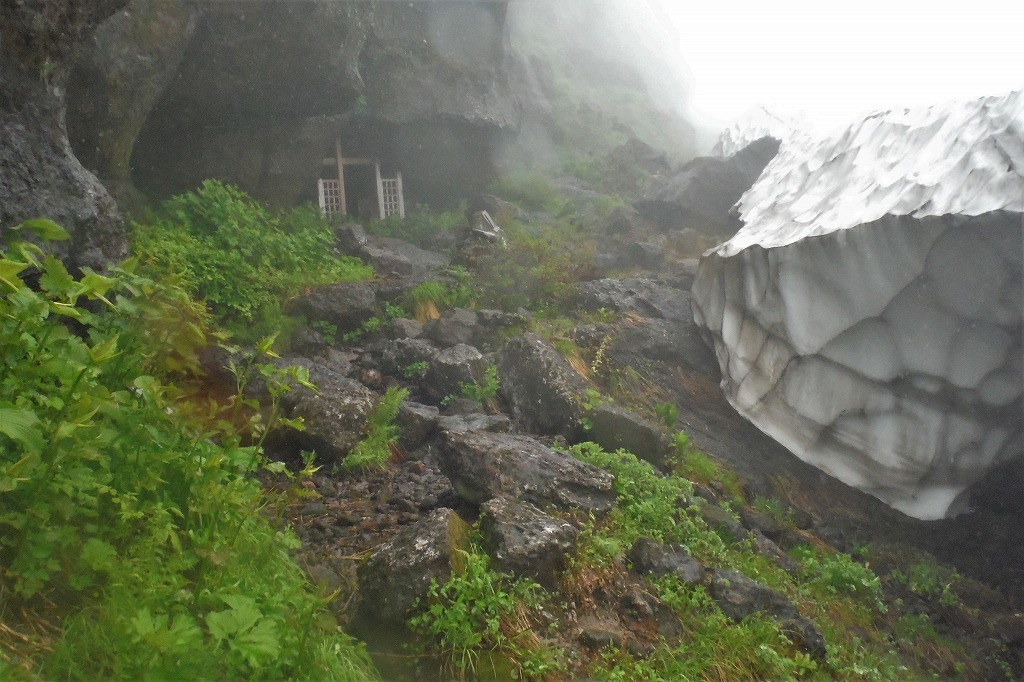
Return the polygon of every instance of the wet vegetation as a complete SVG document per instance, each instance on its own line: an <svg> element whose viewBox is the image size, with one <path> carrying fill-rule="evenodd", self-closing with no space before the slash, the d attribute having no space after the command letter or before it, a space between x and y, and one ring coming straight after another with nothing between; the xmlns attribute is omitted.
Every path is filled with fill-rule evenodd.
<svg viewBox="0 0 1024 682"><path fill-rule="evenodd" d="M369 266L334 251L333 228L306 208L274 215L236 189L213 181L167 202L136 228L135 258L108 273L72 273L24 238L28 231L59 240L61 228L41 220L8 229L0 266L0 341L7 370L0 385L0 679L376 679L368 648L344 633L326 603L351 599L351 585L329 596L315 590L295 559L301 543L288 524L289 506L316 496L303 484L317 469L314 457L277 463L264 439L286 420L277 406L286 394L309 383L308 372L273 361L305 321L285 315L283 301L319 284L372 277ZM491 188L503 199L495 218L505 231L505 247L465 241L466 215L418 210L405 219L370 223L367 231L429 246L451 243L452 267L408 289L379 316L355 329L312 327L335 347L366 343L404 315L427 321L451 307L521 311L524 326L545 335L589 385L584 412L603 404L628 404L663 425L675 449L662 467L589 442L561 443L563 452L613 474L616 502L604 517L561 516L581 530L575 548L553 587L496 571L476 529L447 581L434 581L409 618L405 673L415 679L658 680L818 679L1014 679L1015 663L983 611L989 590L920 553L864 545L844 554L798 523L799 511L774 497L753 495L734 471L695 447L677 427L680 410L640 379L607 362L608 341L629 318L604 309L586 314L574 308L576 282L594 278L594 255L601 225L640 187L633 174L603 162L574 160L566 168L598 190L566 191L541 175L509 177ZM735 570L786 600L824 639L820 651L766 612L730 618L711 594L711 580L641 575L633 569L631 547L644 539L680 547L714 576ZM384 389L363 430L364 438L334 475L351 478L376 475L403 459L396 419L401 404L429 369L421 360L401 369L408 386ZM639 611L636 629L581 646L577 633L580 614L620 614ZM232 357L236 392L210 395L199 352L217 346ZM500 410L501 377L493 365L477 381L460 384L460 394L491 412ZM768 518L780 539L775 556L739 526L741 516ZM569 339L569 329L583 323L603 330L588 342ZM258 378L270 397L258 403L245 389ZM285 495L260 485L273 477L285 483Z"/></svg>

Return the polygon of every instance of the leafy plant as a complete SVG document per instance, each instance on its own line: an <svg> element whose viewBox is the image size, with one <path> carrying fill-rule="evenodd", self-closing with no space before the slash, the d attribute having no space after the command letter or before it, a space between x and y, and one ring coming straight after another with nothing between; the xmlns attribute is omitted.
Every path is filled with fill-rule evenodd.
<svg viewBox="0 0 1024 682"><path fill-rule="evenodd" d="M425 602L420 605L421 612L409 619L412 629L436 643L455 677L461 679L486 674L480 668L482 651L496 652L523 672L535 671L539 668L558 668L557 664L543 657L538 660L539 648L524 634L526 611L540 607L543 591L540 586L529 580L513 580L510 576L490 570L488 556L475 548L470 552L456 550L464 560L464 568L456 572L443 584L432 579ZM529 669L521 662L530 660Z"/></svg>
<svg viewBox="0 0 1024 682"><path fill-rule="evenodd" d="M57 600L62 629L49 648L14 658L46 679L124 679L373 678L372 666L365 651L335 629L318 626L323 606L288 553L299 544L291 531L273 528L259 510L266 503L252 473L264 461L257 446L242 446L236 429L213 405L205 423L188 417L197 412L170 378L187 386L187 374L198 371L197 350L211 340L207 312L181 289L140 276L130 262L103 275L87 270L75 278L59 262L19 237L28 229L52 239L66 236L55 224L35 221L4 230L6 248L0 260L0 349L5 369L0 385L0 596L5 605L0 619ZM30 288L19 275L31 271L38 288Z"/></svg>
<svg viewBox="0 0 1024 682"><path fill-rule="evenodd" d="M658 403L654 405L654 410L656 414L665 426L670 429L674 427L679 417L679 408L674 404L665 402L663 403Z"/></svg>
<svg viewBox="0 0 1024 682"><path fill-rule="evenodd" d="M464 382L459 383L461 397L474 401L491 410L497 410L497 396L500 389L500 381L497 374L497 367L492 365L485 370L483 379L474 381L470 383ZM455 401L456 396L449 395L442 400L442 404L449 405Z"/></svg>
<svg viewBox="0 0 1024 682"><path fill-rule="evenodd" d="M424 360L411 363L403 369L403 376L408 379L422 378L426 373L429 367L429 362Z"/></svg>
<svg viewBox="0 0 1024 682"><path fill-rule="evenodd" d="M282 324L281 302L310 286L326 283L371 278L372 270L356 258L335 256L333 229L310 206L275 216L238 189L215 180L206 180L198 190L167 199L150 224L135 224L133 235L134 249L151 274L157 276L178 275L192 293L205 301L216 318L245 341L256 339L278 330Z"/></svg>
<svg viewBox="0 0 1024 682"><path fill-rule="evenodd" d="M383 469L391 457L393 445L400 433L399 427L394 423L402 403L409 397L408 389L391 387L387 389L379 400L368 418L364 429L366 436L344 459L343 467L348 470Z"/></svg>

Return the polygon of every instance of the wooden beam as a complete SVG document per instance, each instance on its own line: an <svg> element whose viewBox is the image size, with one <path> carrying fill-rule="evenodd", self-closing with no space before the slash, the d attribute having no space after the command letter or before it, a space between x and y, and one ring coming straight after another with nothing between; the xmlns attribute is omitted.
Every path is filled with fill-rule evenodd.
<svg viewBox="0 0 1024 682"><path fill-rule="evenodd" d="M347 216L347 206L345 190L344 173L344 160L341 147L340 137L336 137L335 142L335 156L337 167L339 186L339 201L341 213Z"/></svg>

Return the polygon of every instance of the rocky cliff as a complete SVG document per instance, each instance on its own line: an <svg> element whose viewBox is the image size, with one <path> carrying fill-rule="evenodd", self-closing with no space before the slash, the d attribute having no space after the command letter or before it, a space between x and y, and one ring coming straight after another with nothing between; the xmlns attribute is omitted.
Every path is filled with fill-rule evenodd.
<svg viewBox="0 0 1024 682"><path fill-rule="evenodd" d="M201 5L136 0L103 24L76 67L70 99L69 124L75 149L126 206L139 206L138 191L156 199L191 188L206 177L219 177L261 198L284 206L314 199L322 159L334 156L337 138L346 157L379 159L386 173L403 172L407 204L450 206L484 188L511 156L523 161L541 156L533 133L573 124L582 109L601 121L589 137L600 145L623 140L640 125L675 134L661 136L683 154L689 125L664 102L685 99L685 94L663 82L645 86L627 52L613 53L581 38L588 33L586 17L600 19L621 44L644 45L639 25L620 26L612 19L622 14L622 0L613 0L555 11L539 3L465 2L374 3L356 2L222 2ZM543 154L562 155L573 140L545 135ZM639 115L617 122L609 111L625 101L633 112L659 112L653 119ZM356 196L371 179L356 167L351 176ZM622 91L599 112L591 102L611 90ZM564 71L564 64L590 63L586 69ZM581 37L562 42L563 34Z"/></svg>
<svg viewBox="0 0 1024 682"><path fill-rule="evenodd" d="M72 241L59 246L59 253L78 266L97 266L124 256L126 244L117 209L104 187L78 162L71 149L65 129L65 93L72 61L77 51L98 24L124 4L123 0L93 0L68 4L57 0L33 0L0 4L0 190L0 226L15 224L25 219L46 216L60 223L71 233Z"/></svg>

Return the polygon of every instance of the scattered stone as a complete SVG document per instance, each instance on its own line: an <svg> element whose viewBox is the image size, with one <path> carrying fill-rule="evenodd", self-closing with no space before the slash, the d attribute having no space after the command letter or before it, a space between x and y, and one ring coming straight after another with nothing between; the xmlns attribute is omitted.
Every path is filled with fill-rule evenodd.
<svg viewBox="0 0 1024 682"><path fill-rule="evenodd" d="M468 526L452 509L440 508L397 534L394 538L378 547L366 562L359 567L357 572L360 591L360 614L365 620L403 625L416 600L426 595L432 578L444 583L461 563L456 550L468 548Z"/></svg>
<svg viewBox="0 0 1024 682"><path fill-rule="evenodd" d="M629 550L628 558L637 573L659 577L666 575L676 576L681 583L697 584L703 582L705 575L705 568L680 545L660 543L647 538L639 538Z"/></svg>
<svg viewBox="0 0 1024 682"><path fill-rule="evenodd" d="M719 569L714 571L710 594L726 616L738 621L755 613L765 613L779 622L786 634L792 637L814 657L822 661L827 653L825 640L812 621L801 615L786 597L736 571Z"/></svg>
<svg viewBox="0 0 1024 682"><path fill-rule="evenodd" d="M615 495L612 487L613 477L605 471L584 463L566 454L552 450L530 436L469 431L462 433L449 431L443 434L439 455L442 470L448 476L459 495L469 503L478 504L499 496L521 499L543 508L549 505L599 514L606 512L611 508Z"/></svg>
<svg viewBox="0 0 1024 682"><path fill-rule="evenodd" d="M572 442L580 432L579 421L584 415L581 403L587 387L585 380L577 374L559 353L536 334L526 333L509 340L500 351L498 366L501 383L500 393L510 407L512 416L525 430L542 435L562 435Z"/></svg>
<svg viewBox="0 0 1024 682"><path fill-rule="evenodd" d="M569 523L555 519L528 503L497 497L481 505L479 527L486 547L494 560L495 569L531 578L549 589L555 589L557 573L565 566L566 554L570 551L579 532Z"/></svg>
<svg viewBox="0 0 1024 682"><path fill-rule="evenodd" d="M336 247L342 252L349 255L358 255L363 246L367 244L369 238L364 229L361 225L353 223L347 223L335 228L335 233Z"/></svg>
<svg viewBox="0 0 1024 682"><path fill-rule="evenodd" d="M787 525L774 516L753 508L749 508L743 507L739 512L743 525L747 528L753 531L758 531L768 538L774 541L781 537L787 529Z"/></svg>
<svg viewBox="0 0 1024 682"><path fill-rule="evenodd" d="M463 344L459 344L436 353L431 359L423 385L424 394L439 402L449 395L460 396L462 384L471 384L483 379L487 368L487 363L480 351L473 347Z"/></svg>
<svg viewBox="0 0 1024 682"><path fill-rule="evenodd" d="M576 640L589 649L594 650L612 647L622 649L627 639L625 630L617 623L611 620L594 616L584 616L579 620L580 632Z"/></svg>
<svg viewBox="0 0 1024 682"><path fill-rule="evenodd" d="M601 404L586 412L591 424L588 437L609 452L613 452L621 448L656 466L660 466L673 449L672 442L659 426L624 408L608 404Z"/></svg>

